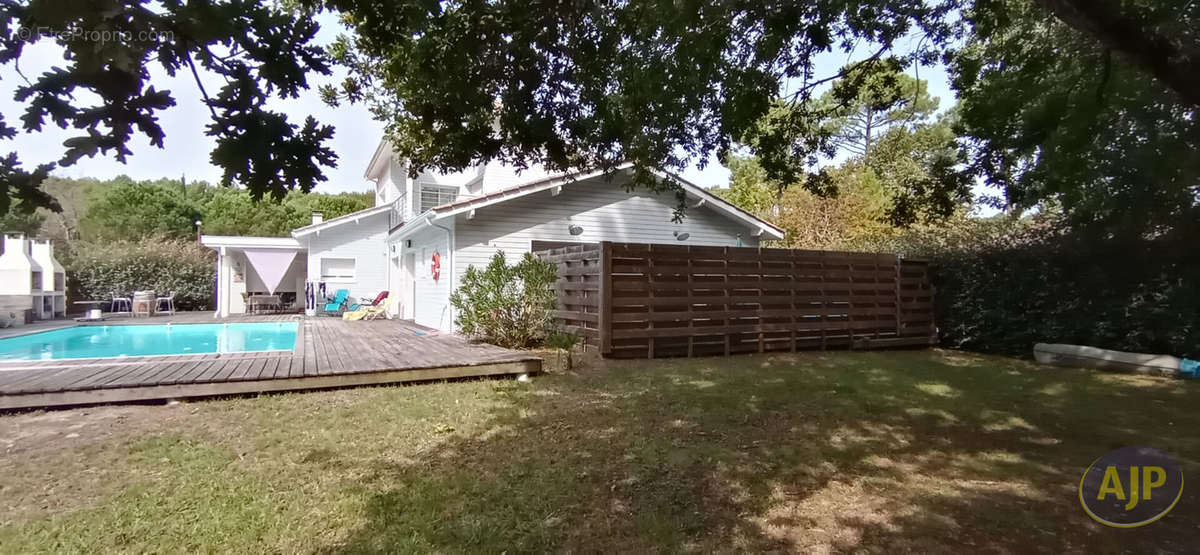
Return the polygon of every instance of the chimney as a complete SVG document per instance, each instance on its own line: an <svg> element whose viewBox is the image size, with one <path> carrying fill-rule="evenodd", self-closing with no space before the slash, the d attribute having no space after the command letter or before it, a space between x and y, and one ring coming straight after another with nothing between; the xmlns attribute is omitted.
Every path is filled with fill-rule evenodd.
<svg viewBox="0 0 1200 555"><path fill-rule="evenodd" d="M34 260L30 255L31 249L30 241L21 232L4 232L3 237L4 252L0 257L0 295L28 295L35 289L40 290L43 284L42 268Z"/></svg>
<svg viewBox="0 0 1200 555"><path fill-rule="evenodd" d="M320 212L312 212L311 217L311 224L315 225L323 222L323 214Z"/></svg>
<svg viewBox="0 0 1200 555"><path fill-rule="evenodd" d="M43 284L42 291L65 291L65 272L63 267L55 258L53 254L53 243L47 239L32 239L31 244L31 257L42 269Z"/></svg>

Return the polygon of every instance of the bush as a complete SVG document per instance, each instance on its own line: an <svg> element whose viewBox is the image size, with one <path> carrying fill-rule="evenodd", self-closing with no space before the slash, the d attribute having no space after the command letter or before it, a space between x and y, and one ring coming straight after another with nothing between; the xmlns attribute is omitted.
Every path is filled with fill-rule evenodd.
<svg viewBox="0 0 1200 555"><path fill-rule="evenodd" d="M174 304L178 310L207 310L214 307L215 257L212 251L192 241L161 239L146 239L141 241L120 241L104 243L76 243L62 261L67 274L72 299L109 299L114 292L126 295L136 290L153 290L162 296L173 290L175 294Z"/></svg>
<svg viewBox="0 0 1200 555"><path fill-rule="evenodd" d="M942 345L975 351L1028 356L1036 342L1080 344L1110 349L1200 358L1200 261L1193 240L1159 238L1154 240L1099 240L1066 231L1052 219L1011 221L997 219L969 222L952 230L913 232L902 245L893 245L894 249L914 257L925 258L932 262L936 317Z"/></svg>
<svg viewBox="0 0 1200 555"><path fill-rule="evenodd" d="M555 266L526 253L520 263L509 267L502 251L497 253L482 271L472 266L468 267L457 290L449 298L456 312L456 323L461 332L473 338L507 348L528 348L539 344L546 338L556 300L552 285L557 279Z"/></svg>

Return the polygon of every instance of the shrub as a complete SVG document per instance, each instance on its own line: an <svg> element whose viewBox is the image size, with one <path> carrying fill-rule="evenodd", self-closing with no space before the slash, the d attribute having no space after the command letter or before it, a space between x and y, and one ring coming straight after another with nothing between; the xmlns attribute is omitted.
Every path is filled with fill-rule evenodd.
<svg viewBox="0 0 1200 555"><path fill-rule="evenodd" d="M1028 356L1036 342L1081 344L1110 349L1200 358L1200 260L1193 241L1181 239L1097 239L1067 231L1051 218L1015 221L977 220L952 229L926 230L908 234L905 240L889 249L932 261L936 317L942 345L975 351Z"/></svg>
<svg viewBox="0 0 1200 555"><path fill-rule="evenodd" d="M127 294L136 290L153 290L162 295L170 291L175 291L175 305L178 310L206 310L214 307L215 257L212 251L192 241L161 239L146 239L138 242L122 241L102 243L76 243L62 260L69 282L71 298L76 299L109 299L112 293Z"/></svg>
<svg viewBox="0 0 1200 555"><path fill-rule="evenodd" d="M549 333L545 341L545 345L550 348L559 350L566 361L566 368L568 371L573 369L573 353L575 348L580 342L580 337L578 334L554 330Z"/></svg>
<svg viewBox="0 0 1200 555"><path fill-rule="evenodd" d="M482 271L470 265L463 276L461 284L449 299L456 312L456 323L461 332L473 338L504 347L513 348L533 347L545 340L551 320L551 313L556 303L555 294L551 286L557 278L555 266L526 253L518 264L509 267L502 251L497 253Z"/></svg>

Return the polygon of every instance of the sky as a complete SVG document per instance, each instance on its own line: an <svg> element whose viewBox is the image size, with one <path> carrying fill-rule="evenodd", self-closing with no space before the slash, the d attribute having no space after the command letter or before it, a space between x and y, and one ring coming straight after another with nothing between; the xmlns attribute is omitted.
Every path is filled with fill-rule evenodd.
<svg viewBox="0 0 1200 555"><path fill-rule="evenodd" d="M185 72L171 77L152 65L152 81L157 88L170 90L177 106L159 113L159 121L166 135L162 149L150 145L143 136L137 134L128 146L133 153L124 165L112 157L85 158L71 166L57 169L53 175L65 177L91 177L106 179L124 174L138 180L166 177L219 182L221 171L209 162L209 154L215 143L203 132L210 118L191 75ZM383 124L373 120L364 105L346 105L333 109L322 102L315 89L318 84L339 81L343 75L336 72L333 76L310 79L311 88L297 99L271 100L271 109L286 113L291 123L300 124L310 114L323 124L333 125L336 130L330 146L339 157L337 168L324 170L328 180L316 187L318 192L370 191L372 185L362 174L382 134ZM40 133L22 134L0 145L3 152L17 151L27 170L39 163L54 162L63 154L62 142L76 133L48 124ZM30 78L63 63L61 49L50 40L43 40L27 50L20 61L21 72ZM17 126L24 106L13 100L13 93L22 80L11 64L0 68L0 110L10 125ZM727 186L730 172L712 158L704 169L694 166L683 172L683 178L704 187ZM931 95L942 99L941 109L947 108L953 100L945 68L936 66L919 68L919 77L928 81ZM817 58L817 79L834 74L842 65L862 57L860 53L827 53ZM322 29L316 41L326 45L344 30L333 15L327 13L317 17ZM217 77L201 74L206 90L214 90L221 86ZM85 95L79 101L88 101Z"/></svg>

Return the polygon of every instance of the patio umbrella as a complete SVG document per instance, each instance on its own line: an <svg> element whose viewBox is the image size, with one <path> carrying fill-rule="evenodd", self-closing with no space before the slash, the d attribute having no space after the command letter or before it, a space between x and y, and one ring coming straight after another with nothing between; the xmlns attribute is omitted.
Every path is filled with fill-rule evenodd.
<svg viewBox="0 0 1200 555"><path fill-rule="evenodd" d="M248 261L262 280L271 295L275 289L283 278L296 255L296 251L272 249L245 249L244 253Z"/></svg>

